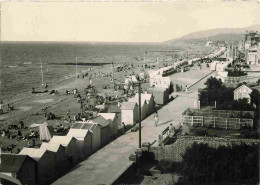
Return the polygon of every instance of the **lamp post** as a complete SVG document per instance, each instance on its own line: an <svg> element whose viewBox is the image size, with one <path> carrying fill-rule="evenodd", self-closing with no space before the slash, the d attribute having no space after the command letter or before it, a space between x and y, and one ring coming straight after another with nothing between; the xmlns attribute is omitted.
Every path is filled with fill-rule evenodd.
<svg viewBox="0 0 260 185"><path fill-rule="evenodd" d="M139 148L141 148L141 85L140 78L138 82L139 92L138 90L139 98Z"/></svg>

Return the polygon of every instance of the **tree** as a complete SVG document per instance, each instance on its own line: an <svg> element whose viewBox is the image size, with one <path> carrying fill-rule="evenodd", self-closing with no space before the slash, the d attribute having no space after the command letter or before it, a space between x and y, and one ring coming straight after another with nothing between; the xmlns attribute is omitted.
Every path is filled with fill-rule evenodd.
<svg viewBox="0 0 260 185"><path fill-rule="evenodd" d="M256 105L256 107L259 107L259 103L260 95L258 90L254 89L253 89L250 95L251 99L251 103Z"/></svg>

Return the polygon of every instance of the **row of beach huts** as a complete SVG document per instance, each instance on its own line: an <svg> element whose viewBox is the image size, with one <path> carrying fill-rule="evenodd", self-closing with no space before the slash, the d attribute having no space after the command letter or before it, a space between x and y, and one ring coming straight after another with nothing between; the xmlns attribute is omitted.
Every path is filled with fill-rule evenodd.
<svg viewBox="0 0 260 185"><path fill-rule="evenodd" d="M120 105L121 121L120 120L119 113L98 113L96 117L91 120L83 121L78 121L73 124L67 134L68 135L62 136L54 135L49 142L42 142L40 148L28 148L24 147L19 154L2 153L1 156L0 175L5 176L1 181L2 184L8 184L8 181L4 180L9 178L10 181L15 180L22 184L36 184L43 185L51 183L64 174L74 166L92 154L118 136L118 132L122 132L120 130L128 125L133 125L139 121L138 107L139 109L138 93L136 95ZM155 110L155 103L153 94L152 94L146 92L141 94L141 106L142 110L141 117L142 120L152 114Z"/></svg>
<svg viewBox="0 0 260 185"><path fill-rule="evenodd" d="M9 184L9 182L3 179L15 180L22 184L49 184L61 176L81 161L85 159L100 148L108 143L118 135L118 128L121 128L117 113L99 113L94 119L83 122L75 122L70 129L66 136L53 136L49 142L42 142L40 148L23 148L19 154L2 153L1 156L0 175L5 176L1 181L2 184Z"/></svg>

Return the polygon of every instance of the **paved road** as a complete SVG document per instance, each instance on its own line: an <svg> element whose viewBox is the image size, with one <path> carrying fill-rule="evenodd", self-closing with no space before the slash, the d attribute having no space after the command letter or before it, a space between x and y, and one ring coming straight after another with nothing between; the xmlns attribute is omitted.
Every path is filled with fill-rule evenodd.
<svg viewBox="0 0 260 185"><path fill-rule="evenodd" d="M91 185L100 184L110 184L133 163L128 160L130 154L134 152L137 147L138 149L138 132L130 132L118 138L106 146L98 151L87 159L79 164L72 170L68 173L53 183L57 185L70 185L87 184ZM191 92L185 93L181 93L179 97L165 106L161 108L158 112L159 118L160 119L158 128L154 126L154 119L153 115L150 116L142 122L142 142L152 142L157 139L158 135L171 123L178 125L182 113L185 109L189 107L193 107L194 99L196 99L198 94L196 90L203 87L206 80L206 78L198 83L193 87ZM202 78L206 74L196 74L198 79ZM192 74L189 78L193 78Z"/></svg>

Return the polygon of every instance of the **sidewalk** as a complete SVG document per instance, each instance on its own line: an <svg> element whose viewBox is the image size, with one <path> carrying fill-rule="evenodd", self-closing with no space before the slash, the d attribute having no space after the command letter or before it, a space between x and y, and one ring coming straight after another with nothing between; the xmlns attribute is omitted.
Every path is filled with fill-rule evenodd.
<svg viewBox="0 0 260 185"><path fill-rule="evenodd" d="M118 138L109 144L92 155L87 159L79 164L72 170L68 173L53 183L57 185L70 185L87 184L91 185L100 184L110 184L117 179L120 174L132 164L129 160L129 155L135 151L138 147L138 132L130 132ZM159 118L159 126L157 127L154 126L154 118L153 114L151 115L142 122L142 142L152 142L158 139L158 135L167 127L172 123L174 125L178 125L183 111L189 107L193 107L194 99L196 99L198 94L195 90L199 88L203 88L205 83L206 79L204 79L191 88L195 91L192 92L180 94L180 96L160 109L158 112Z"/></svg>

